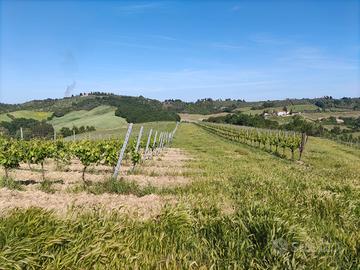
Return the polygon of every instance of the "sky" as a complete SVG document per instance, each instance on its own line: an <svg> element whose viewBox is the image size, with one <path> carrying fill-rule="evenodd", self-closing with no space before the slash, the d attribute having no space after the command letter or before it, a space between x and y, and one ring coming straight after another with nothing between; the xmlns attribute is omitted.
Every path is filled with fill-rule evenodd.
<svg viewBox="0 0 360 270"><path fill-rule="evenodd" d="M18 103L34 99L57 98L82 92L101 91L124 95L143 96L161 100L175 98L191 101L201 98L259 100L312 97L320 97L325 95L360 97L360 1L344 0L284 1L140 1L39 1L0 0L0 103Z"/></svg>

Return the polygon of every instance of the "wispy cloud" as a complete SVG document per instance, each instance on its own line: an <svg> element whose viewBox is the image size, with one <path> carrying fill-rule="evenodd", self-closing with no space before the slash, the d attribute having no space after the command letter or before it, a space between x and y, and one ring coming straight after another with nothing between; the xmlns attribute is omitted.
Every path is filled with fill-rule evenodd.
<svg viewBox="0 0 360 270"><path fill-rule="evenodd" d="M250 41L260 44L269 45L290 45L295 43L296 42L292 39L294 38L288 38L280 37L269 34L255 34L250 37Z"/></svg>
<svg viewBox="0 0 360 270"><path fill-rule="evenodd" d="M135 14L142 13L154 10L160 8L164 7L165 3L166 2L150 2L148 3L127 4L123 4L119 5L116 9L116 11L121 13L124 14Z"/></svg>
<svg viewBox="0 0 360 270"><path fill-rule="evenodd" d="M170 36L162 35L148 35L149 37L162 40L173 41L178 41L178 39Z"/></svg>
<svg viewBox="0 0 360 270"><path fill-rule="evenodd" d="M298 47L289 52L287 56L279 59L290 64L301 67L314 69L335 70L359 70L359 66L358 61L351 59L341 57L337 56L333 56L326 53L321 49L317 47L307 46L301 46L303 47Z"/></svg>
<svg viewBox="0 0 360 270"><path fill-rule="evenodd" d="M212 45L212 47L223 49L234 50L235 50L247 48L244 46L235 44L221 43L214 43L210 45Z"/></svg>
<svg viewBox="0 0 360 270"><path fill-rule="evenodd" d="M154 50L166 50L167 48L162 46L158 46L150 45L138 42L131 42L113 41L101 41L101 43L104 43L111 46L118 47L123 47L136 48Z"/></svg>

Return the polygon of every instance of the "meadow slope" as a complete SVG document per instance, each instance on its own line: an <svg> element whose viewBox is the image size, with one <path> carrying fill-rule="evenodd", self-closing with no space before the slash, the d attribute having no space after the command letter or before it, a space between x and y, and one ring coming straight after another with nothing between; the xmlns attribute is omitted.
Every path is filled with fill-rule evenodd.
<svg viewBox="0 0 360 270"><path fill-rule="evenodd" d="M81 126L94 126L98 130L109 129L113 129L119 127L126 126L126 120L123 118L115 116L115 112L116 108L109 106L99 106L89 111L85 110L75 111L70 112L65 115L61 117L55 117L48 123L52 124L57 131L63 127L67 127L71 128L74 126L80 127Z"/></svg>
<svg viewBox="0 0 360 270"><path fill-rule="evenodd" d="M177 203L165 206L157 216L146 220L132 218L117 212L103 212L95 209L84 209L83 213L69 214L68 218L62 218L42 209L16 210L0 217L0 265L28 268L109 269L129 268L152 269L208 269L214 267L218 269L327 269L331 268L346 269L358 269L360 265L360 151L323 139L310 137L302 163L281 158L252 147L227 141L207 132L192 124L180 124L173 146L186 151L195 158L186 161L187 175L193 181L186 186L157 188L151 191L160 196L173 196Z"/></svg>

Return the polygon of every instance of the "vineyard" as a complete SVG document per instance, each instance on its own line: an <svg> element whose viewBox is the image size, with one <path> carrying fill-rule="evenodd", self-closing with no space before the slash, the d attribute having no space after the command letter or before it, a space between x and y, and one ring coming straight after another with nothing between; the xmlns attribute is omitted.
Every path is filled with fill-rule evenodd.
<svg viewBox="0 0 360 270"><path fill-rule="evenodd" d="M176 132L173 125L169 128L143 129L138 126L126 145L126 134L122 133L121 138L88 140L85 135L78 140L35 140L25 141L1 138L1 164L7 171L9 182L5 183L5 170L0 181L0 269L125 269L129 267L141 269L223 269L270 269L326 269L330 266L341 269L357 269L359 265L359 172L360 153L352 148L324 139L309 137L301 162L290 162L286 159L264 154L254 147L274 152L285 150L288 158L292 146L297 157L301 134L297 134L230 126L181 124ZM119 179L114 176L121 154L124 149Z"/></svg>
<svg viewBox="0 0 360 270"><path fill-rule="evenodd" d="M282 149L281 157L286 157L286 148L290 151L291 155L291 159L295 159L295 151L298 150L299 156L300 161L307 139L306 134L301 134L293 132L279 131L270 130L231 125L219 124L202 123L198 123L198 125L206 130L219 136L235 142L239 142L260 148L279 155L278 149Z"/></svg>
<svg viewBox="0 0 360 270"><path fill-rule="evenodd" d="M150 130L147 138L142 138L143 130L142 126L136 140L128 143L132 128L132 124L130 124L124 141L117 139L111 139L91 140L87 139L77 140L62 140L64 139L52 140L34 139L27 141L10 138L0 137L0 165L4 168L5 174L5 178L9 178L9 170L19 167L21 163L27 164L30 170L32 165L41 165L42 180L45 181L45 175L44 162L51 159L58 165L69 165L75 159L81 162L83 167L82 172L82 179L86 184L85 174L88 167L94 165L104 165L113 168L112 174L114 178L117 178L119 168L121 165L122 159L131 161L132 166L132 170L140 163L142 159L146 159L158 154L166 145L170 143L175 133L177 126L170 132L165 131L161 132Z"/></svg>

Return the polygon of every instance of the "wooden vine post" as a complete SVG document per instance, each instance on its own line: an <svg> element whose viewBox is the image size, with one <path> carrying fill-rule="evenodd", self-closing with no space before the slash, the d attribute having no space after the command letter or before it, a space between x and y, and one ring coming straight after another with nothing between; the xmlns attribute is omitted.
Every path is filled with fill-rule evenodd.
<svg viewBox="0 0 360 270"><path fill-rule="evenodd" d="M157 155L159 153L162 146L163 136L163 132L161 132L159 138L159 142L156 153Z"/></svg>
<svg viewBox="0 0 360 270"><path fill-rule="evenodd" d="M133 125L133 123L130 123L128 127L128 129L120 152L119 155L118 161L114 171L113 178L116 179L117 179L121 167L121 163L127 146L127 144L129 140Z"/></svg>
<svg viewBox="0 0 360 270"><path fill-rule="evenodd" d="M148 152L151 138L152 133L152 129L150 129L147 142L144 154L144 159L148 158L147 157Z"/></svg>
<svg viewBox="0 0 360 270"><path fill-rule="evenodd" d="M143 133L143 126L141 126L137 140L136 146L135 148L135 152L137 153L139 149L140 144L142 135Z"/></svg>
<svg viewBox="0 0 360 270"><path fill-rule="evenodd" d="M152 146L152 150L151 157L152 157L154 153L157 140L158 131L155 132L154 141Z"/></svg>
<svg viewBox="0 0 360 270"><path fill-rule="evenodd" d="M301 141L299 149L299 160L301 160L302 154L305 148L305 145L307 141L308 137L306 133L304 131L301 136Z"/></svg>

